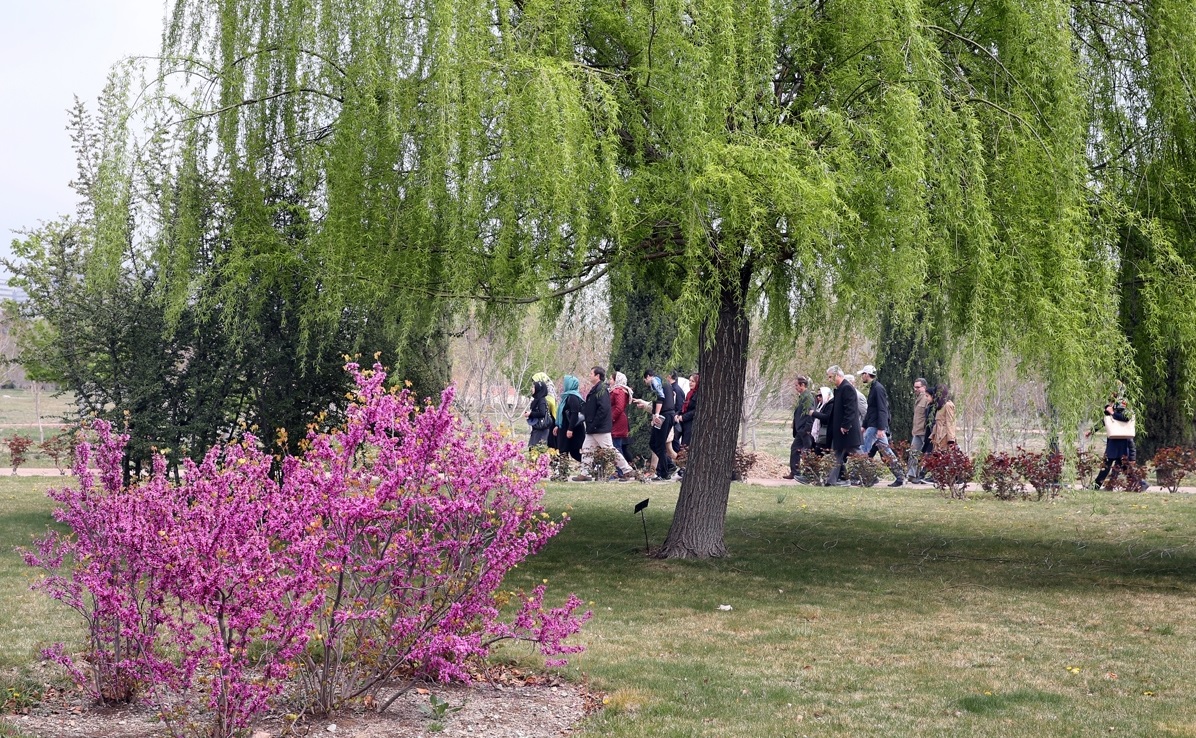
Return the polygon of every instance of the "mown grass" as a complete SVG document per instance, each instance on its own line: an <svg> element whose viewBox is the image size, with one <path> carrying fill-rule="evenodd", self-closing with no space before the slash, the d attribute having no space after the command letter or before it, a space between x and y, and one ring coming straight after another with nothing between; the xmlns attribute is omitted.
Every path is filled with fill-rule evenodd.
<svg viewBox="0 0 1196 738"><path fill-rule="evenodd" d="M41 593L30 590L30 585L38 576L36 572L25 565L15 548L30 547L34 536L43 534L52 522L50 514L53 504L44 494L49 486L69 483L71 478L0 477L0 669L25 665L36 659L41 648L56 641L82 638L82 632L72 613Z"/></svg>
<svg viewBox="0 0 1196 738"><path fill-rule="evenodd" d="M54 468L53 462L38 449L36 445L40 439L37 421L36 403L32 392L28 390L8 389L0 391L0 473L9 468L9 455L7 447L2 444L3 439L19 434L33 439L35 445L28 450L24 467L37 468ZM73 394L67 393L57 397L46 391L40 399L44 438L48 438L62 432L60 425L64 416L71 411Z"/></svg>
<svg viewBox="0 0 1196 738"><path fill-rule="evenodd" d="M574 590L593 604L594 616L583 637L590 649L567 668L570 674L610 693L611 707L586 723L585 735L642 736L931 735L1196 735L1190 686L1196 676L1196 602L1196 553L1192 546L1196 501L1189 497L1075 491L1056 504L949 501L928 490L733 487L727 526L732 558L703 562L645 559L639 519L629 514L635 502L651 495L647 524L657 545L667 529L676 492L672 486L578 485L551 486L547 500L554 509L572 507L573 520L544 553L518 571L524 585L547 578L556 592Z"/></svg>
<svg viewBox="0 0 1196 738"><path fill-rule="evenodd" d="M573 520L542 554L516 569L510 585L528 587L547 578L555 598L576 590L595 613L582 636L589 649L563 671L608 693L608 707L583 723L583 736L987 736L1196 735L1196 704L1189 687L1196 679L1196 553L1192 546L1196 497L1074 491L1057 503L952 502L927 489L826 490L821 488L733 486L727 525L730 558L714 561L662 561L643 556L643 532L632 505L650 496L647 520L652 543L659 545L672 514L676 485L550 485L546 501L552 511L570 510ZM26 591L30 575L9 548L45 528L50 506L40 492L52 479L0 479L0 585L0 666L29 664L41 643L82 635L66 611ZM503 654L534 662L521 648Z"/></svg>
<svg viewBox="0 0 1196 738"><path fill-rule="evenodd" d="M37 422L37 401L32 391L20 389L0 389L0 425L8 425L31 426L36 432ZM40 399L40 409L43 423L61 423L61 418L72 410L73 394L67 392L57 396L49 392L43 392Z"/></svg>

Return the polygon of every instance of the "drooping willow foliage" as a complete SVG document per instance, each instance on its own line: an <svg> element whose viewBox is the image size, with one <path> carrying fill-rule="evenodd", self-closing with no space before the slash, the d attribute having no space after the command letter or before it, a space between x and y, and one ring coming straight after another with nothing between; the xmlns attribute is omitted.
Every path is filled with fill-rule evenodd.
<svg viewBox="0 0 1196 738"><path fill-rule="evenodd" d="M1153 0L1147 3L1075 3L1072 23L1086 77L1091 108L1090 154L1095 209L1103 226L1096 238L1119 269L1119 326L1130 342L1141 378L1147 449L1192 441L1196 431L1193 409L1196 393L1196 209L1196 15L1190 3L1167 0Z"/></svg>
<svg viewBox="0 0 1196 738"><path fill-rule="evenodd" d="M882 308L898 321L936 316L934 330L972 339L982 357L1007 346L1046 371L1056 407L1076 414L1102 392L1098 379L1137 379L1129 345L1118 328L1118 293L1127 228L1149 242L1154 271L1180 268L1160 251L1160 219L1125 198L1135 186L1145 199L1167 190L1173 212L1185 203L1165 156L1149 180L1111 182L1091 168L1094 153L1149 127L1172 126L1174 140L1191 140L1179 108L1157 123L1121 94L1119 83L1188 101L1187 91L1161 89L1183 78L1180 61L1155 91L1152 61L1131 70L1112 52L1103 60L1083 49L1083 13L1116 13L1117 4L997 0L934 3L911 0L384 0L358 4L333 0L179 0L166 33L167 85L187 107L174 126L176 190L185 192L190 172L203 171L228 183L235 208L223 267L229 291L254 293L284 275L303 275L313 287L313 327L360 303L385 305L408 320L431 319L437 299L481 296L492 308L532 297L551 297L609 275L614 289L647 272L679 283L678 315L692 335L728 294L745 307L764 304L769 329L779 334L814 321L875 320ZM204 203L182 197L158 258L180 276L188 272ZM1113 17L1115 27L1179 47L1192 17L1175 1L1149 23ZM1153 316L1176 300L1148 278L1139 294L1151 340L1169 330ZM1108 74L1108 84L1095 84L1094 68ZM187 280L172 282L184 300Z"/></svg>

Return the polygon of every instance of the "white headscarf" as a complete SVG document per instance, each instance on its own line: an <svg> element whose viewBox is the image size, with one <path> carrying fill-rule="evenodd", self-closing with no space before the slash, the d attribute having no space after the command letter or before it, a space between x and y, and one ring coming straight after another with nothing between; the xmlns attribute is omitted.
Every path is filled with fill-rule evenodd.
<svg viewBox="0 0 1196 738"><path fill-rule="evenodd" d="M621 389L627 392L629 401L634 397L633 391L627 382L627 378L624 373L616 371L613 378L612 390L615 389Z"/></svg>

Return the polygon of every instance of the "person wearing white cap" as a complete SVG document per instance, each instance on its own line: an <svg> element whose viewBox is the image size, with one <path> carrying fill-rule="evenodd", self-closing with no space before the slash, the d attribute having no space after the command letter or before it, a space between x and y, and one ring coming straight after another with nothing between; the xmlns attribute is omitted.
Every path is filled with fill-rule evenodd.
<svg viewBox="0 0 1196 738"><path fill-rule="evenodd" d="M895 480L888 486L899 487L905 483L905 471L890 446L887 434L890 421L890 413L887 392L883 385L876 379L876 368L868 363L858 372L868 387L868 407L863 421L864 433L860 452L866 454L870 452L874 445L879 448L881 454L895 476Z"/></svg>

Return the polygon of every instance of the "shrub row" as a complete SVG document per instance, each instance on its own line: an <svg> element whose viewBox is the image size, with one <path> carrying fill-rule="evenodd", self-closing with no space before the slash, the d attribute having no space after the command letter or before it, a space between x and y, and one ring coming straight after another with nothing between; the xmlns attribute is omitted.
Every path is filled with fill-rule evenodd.
<svg viewBox="0 0 1196 738"><path fill-rule="evenodd" d="M1020 448L1014 453L990 453L980 460L978 474L982 489L1000 499L1028 499L1032 488L1039 500L1057 496L1062 487L1065 458L1060 453L1034 452ZM1158 484L1174 494L1188 474L1196 473L1196 450L1183 447L1161 448L1148 465L1124 460L1113 465L1102 486L1107 490L1141 491L1152 466ZM977 464L956 446L922 457L922 465L933 477L935 486L955 498L964 498L968 485L977 476ZM1104 462L1102 456L1077 449L1074 461L1075 478L1084 487L1091 487Z"/></svg>

